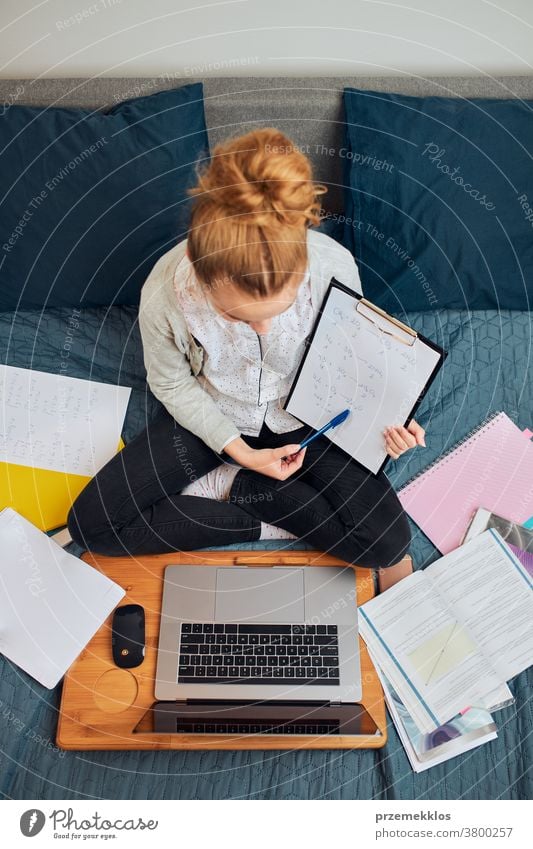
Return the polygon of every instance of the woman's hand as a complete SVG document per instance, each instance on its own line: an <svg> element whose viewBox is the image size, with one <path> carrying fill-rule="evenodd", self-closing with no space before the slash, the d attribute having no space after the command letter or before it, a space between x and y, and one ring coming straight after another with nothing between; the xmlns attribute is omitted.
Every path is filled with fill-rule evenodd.
<svg viewBox="0 0 533 849"><path fill-rule="evenodd" d="M398 457L406 451L419 445L426 448L425 437L425 431L415 420L411 420L407 427L397 426L393 426L385 429L384 433L387 452L393 459L398 459Z"/></svg>
<svg viewBox="0 0 533 849"><path fill-rule="evenodd" d="M302 467L307 448L301 449L299 444L290 444L276 449L253 449L241 438L237 438L228 444L224 449L226 453L242 466L256 471L261 474L280 480L285 480Z"/></svg>

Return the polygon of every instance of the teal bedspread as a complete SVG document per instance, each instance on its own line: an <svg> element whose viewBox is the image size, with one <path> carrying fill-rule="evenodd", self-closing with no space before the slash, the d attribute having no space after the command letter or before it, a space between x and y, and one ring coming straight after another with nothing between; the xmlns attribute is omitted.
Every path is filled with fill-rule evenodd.
<svg viewBox="0 0 533 849"><path fill-rule="evenodd" d="M500 733L497 740L418 776L412 772L390 719L388 745L380 751L280 752L61 752L54 745L61 686L48 692L0 655L0 791L5 798L24 799L193 799L258 798L305 799L315 798L390 799L531 798L531 777L527 768L533 761L532 670L511 681L515 705L495 715ZM530 312L439 311L404 315L404 319L450 352L445 365L425 398L416 418L427 430L427 449L417 449L388 466L387 473L396 487L446 449L494 410L503 409L522 428L533 424L533 369L531 363L532 322ZM47 371L132 386L132 395L124 430L125 441L131 439L160 408L146 387L135 308L114 307L73 312L68 309L0 314L0 362ZM413 524L412 555L417 569L437 558L439 553ZM69 549L77 555L81 552L73 544Z"/></svg>

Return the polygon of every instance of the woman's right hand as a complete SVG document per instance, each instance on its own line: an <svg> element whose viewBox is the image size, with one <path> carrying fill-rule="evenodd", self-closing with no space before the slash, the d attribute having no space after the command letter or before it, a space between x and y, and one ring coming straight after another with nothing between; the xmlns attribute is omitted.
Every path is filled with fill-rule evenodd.
<svg viewBox="0 0 533 849"><path fill-rule="evenodd" d="M243 467L251 469L261 474L280 480L285 480L301 468L305 457L306 448L300 449L299 444L290 444L274 449L256 449L249 447L241 437L226 445L224 451Z"/></svg>

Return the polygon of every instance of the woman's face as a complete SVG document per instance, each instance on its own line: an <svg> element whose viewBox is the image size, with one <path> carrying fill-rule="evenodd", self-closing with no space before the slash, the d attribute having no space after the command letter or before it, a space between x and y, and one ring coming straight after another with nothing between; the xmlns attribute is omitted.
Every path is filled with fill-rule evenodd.
<svg viewBox="0 0 533 849"><path fill-rule="evenodd" d="M232 283L225 283L206 290L207 296L211 304L226 320L236 322L240 321L249 325L260 336L269 332L272 320L275 316L287 310L295 300L299 286L303 283L307 276L305 272L293 272L285 288L274 295L255 299L249 294L238 288Z"/></svg>

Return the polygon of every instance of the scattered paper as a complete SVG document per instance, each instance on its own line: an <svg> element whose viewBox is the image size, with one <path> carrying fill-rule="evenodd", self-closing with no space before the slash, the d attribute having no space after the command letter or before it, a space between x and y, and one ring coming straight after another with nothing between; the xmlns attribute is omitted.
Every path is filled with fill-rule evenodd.
<svg viewBox="0 0 533 849"><path fill-rule="evenodd" d="M2 402L0 406L0 462L10 463L72 474L92 476L116 454L132 388L9 366L0 365L0 385Z"/></svg>

